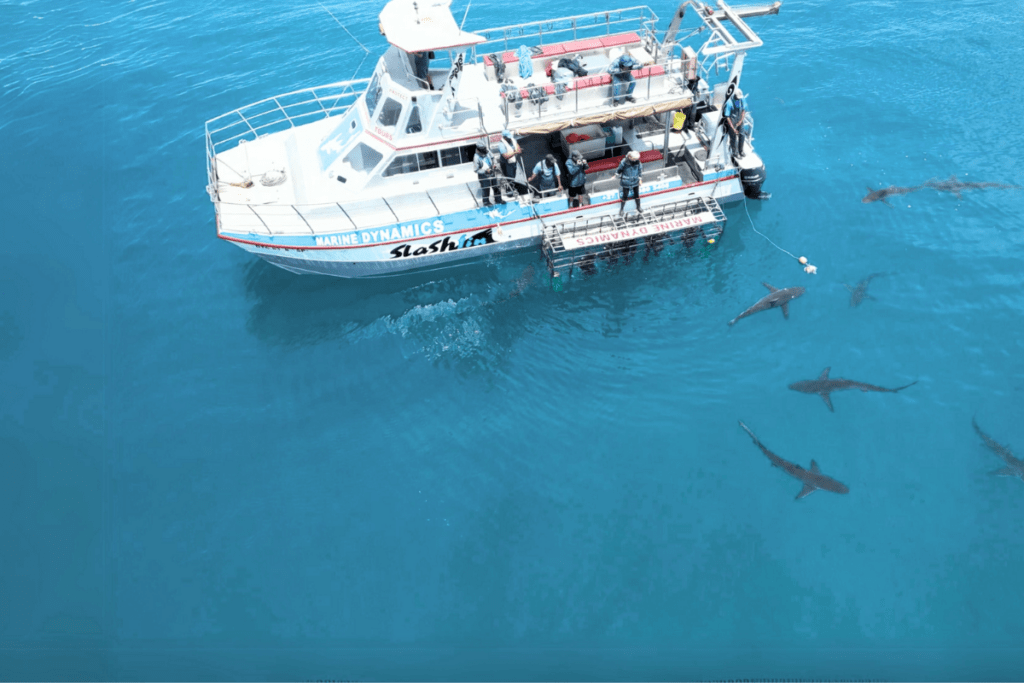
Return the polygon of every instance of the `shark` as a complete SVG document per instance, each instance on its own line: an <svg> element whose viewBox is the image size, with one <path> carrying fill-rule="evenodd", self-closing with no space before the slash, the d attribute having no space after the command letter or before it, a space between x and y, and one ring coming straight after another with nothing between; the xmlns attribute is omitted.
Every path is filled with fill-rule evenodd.
<svg viewBox="0 0 1024 683"><path fill-rule="evenodd" d="M847 284L843 285L851 292L850 307L856 307L865 299L877 300L866 292L871 279L884 275L884 273L874 273L857 283L854 288Z"/></svg>
<svg viewBox="0 0 1024 683"><path fill-rule="evenodd" d="M789 385L790 389L805 393L820 395L830 411L835 412L830 397L830 392L852 389L858 389L864 392L870 391L895 393L914 385L916 380L910 384L893 389L886 388L846 379L839 378L829 379L830 367L826 367L816 380L802 380Z"/></svg>
<svg viewBox="0 0 1024 683"><path fill-rule="evenodd" d="M845 494L850 491L846 485L826 475L822 474L815 460L811 459L810 470L805 469L799 465L788 461L770 451L743 422L739 420L739 425L745 430L755 443L771 462L773 466L783 469L786 473L802 482L803 486L795 498L799 500L818 490L823 490L841 494Z"/></svg>
<svg viewBox="0 0 1024 683"><path fill-rule="evenodd" d="M777 307L781 309L785 319L789 318L788 304L790 301L802 295L805 291L805 287L792 287L779 290L767 283L761 283L770 291L767 295L733 319L727 324L732 325L739 320L755 313Z"/></svg>
<svg viewBox="0 0 1024 683"><path fill-rule="evenodd" d="M976 419L972 418L972 424L975 430L986 446L1002 459L1007 466L991 472L991 475L1017 477L1024 481L1024 460L1019 459L1014 456L1008 447L1001 445L981 430L976 421Z"/></svg>
<svg viewBox="0 0 1024 683"><path fill-rule="evenodd" d="M535 269L532 264L527 266L521 274L516 279L512 290L505 299L509 300L523 294L533 281L535 274Z"/></svg>
<svg viewBox="0 0 1024 683"><path fill-rule="evenodd" d="M1020 189L1019 185L1006 184L991 182L982 182L958 181L955 175L951 175L949 179L942 181L931 180L925 183L925 186L940 191L949 192L956 195L958 199L962 198L962 192L966 190L991 188L998 189Z"/></svg>
<svg viewBox="0 0 1024 683"><path fill-rule="evenodd" d="M907 194L921 189L923 185L908 187L904 187L891 185L888 187L876 190L867 186L868 194L862 199L862 203L870 203L880 201L888 206L893 206L886 201L888 197Z"/></svg>

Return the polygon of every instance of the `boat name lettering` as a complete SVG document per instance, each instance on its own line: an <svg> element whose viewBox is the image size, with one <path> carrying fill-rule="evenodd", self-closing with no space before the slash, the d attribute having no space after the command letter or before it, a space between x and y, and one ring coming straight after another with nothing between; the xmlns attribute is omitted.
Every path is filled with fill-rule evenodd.
<svg viewBox="0 0 1024 683"><path fill-rule="evenodd" d="M431 254L441 253L491 244L495 242L491 227L471 235L464 234L455 239L451 236L447 236L428 245L414 248L409 244L400 245L391 250L392 258L397 259L415 257Z"/></svg>
<svg viewBox="0 0 1024 683"><path fill-rule="evenodd" d="M570 249L585 247L632 238L644 237L658 234L676 229L703 224L712 220L708 214L697 214L690 216L671 220L655 224L631 228L604 233L574 237L563 235L563 244Z"/></svg>
<svg viewBox="0 0 1024 683"><path fill-rule="evenodd" d="M315 246L356 246L360 244L367 244L428 236L443 232L445 225L442 220L438 219L431 222L427 221L417 224L412 224L374 230L367 230L338 235L315 237Z"/></svg>
<svg viewBox="0 0 1024 683"><path fill-rule="evenodd" d="M377 135L390 141L393 141L393 134L386 131L380 127L375 125L374 127L374 131Z"/></svg>

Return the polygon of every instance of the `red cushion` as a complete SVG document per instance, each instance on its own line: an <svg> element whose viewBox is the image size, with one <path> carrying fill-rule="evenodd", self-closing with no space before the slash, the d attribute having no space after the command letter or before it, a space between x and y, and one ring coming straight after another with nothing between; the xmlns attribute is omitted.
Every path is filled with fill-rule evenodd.
<svg viewBox="0 0 1024 683"><path fill-rule="evenodd" d="M640 41L640 37L637 33L634 32L628 33L605 36L599 39L602 46L607 48L641 42Z"/></svg>
<svg viewBox="0 0 1024 683"><path fill-rule="evenodd" d="M635 78L644 78L648 76L655 76L664 75L665 71L664 67L660 65L653 65L651 66L646 66L631 72Z"/></svg>
<svg viewBox="0 0 1024 683"><path fill-rule="evenodd" d="M547 57L558 56L566 53L565 44L561 43L556 44L541 46L541 55Z"/></svg>
<svg viewBox="0 0 1024 683"><path fill-rule="evenodd" d="M586 39L573 41L563 44L565 49L565 53L570 53L581 52L589 50L594 50L601 49L603 46L600 39L596 38L589 39Z"/></svg>

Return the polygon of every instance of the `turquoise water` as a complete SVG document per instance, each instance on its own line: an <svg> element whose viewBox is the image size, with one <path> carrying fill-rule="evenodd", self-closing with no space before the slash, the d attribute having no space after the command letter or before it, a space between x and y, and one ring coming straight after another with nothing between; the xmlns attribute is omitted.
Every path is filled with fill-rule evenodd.
<svg viewBox="0 0 1024 683"><path fill-rule="evenodd" d="M1024 11L1016 2L787 2L778 17L750 20L766 44L749 56L744 80L773 199L748 210L758 230L819 267L812 277L752 231L742 204L731 208L723 242L709 258L659 258L554 293L534 253L432 276L360 283L288 274L218 240L205 187L203 121L269 95L351 77L361 53L317 4L39 1L0 4L0 178L4 240L0 323L0 677L7 679L545 679L868 678L998 680L1024 676L1024 483L987 474L1002 465L971 429L971 415L997 440L1024 452L1021 320L1024 190L922 191L881 204L861 204L866 188L944 178L1024 184L1020 166ZM801 484L771 466L736 423L741 418L778 455L808 467L811 458L851 491L793 500ZM830 366L834 375L891 387L919 381L900 394L838 392L833 415L818 398L786 389ZM774 310L725 324L765 293L761 283L808 288L785 320ZM374 3L332 6L361 41L381 52ZM512 22L503 3L475 1L466 28ZM583 11L577 5L527 1L523 19ZM845 286L876 272L871 299L852 309Z"/></svg>

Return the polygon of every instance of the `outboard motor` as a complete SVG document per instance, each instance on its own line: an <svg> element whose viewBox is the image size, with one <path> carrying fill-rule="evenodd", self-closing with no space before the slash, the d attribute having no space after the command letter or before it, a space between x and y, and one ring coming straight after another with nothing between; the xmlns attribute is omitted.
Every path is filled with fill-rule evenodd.
<svg viewBox="0 0 1024 683"><path fill-rule="evenodd" d="M759 156L749 148L744 155L735 161L740 170L740 178L745 195L752 199L769 199L771 194L762 192L761 188L766 176L765 165Z"/></svg>

